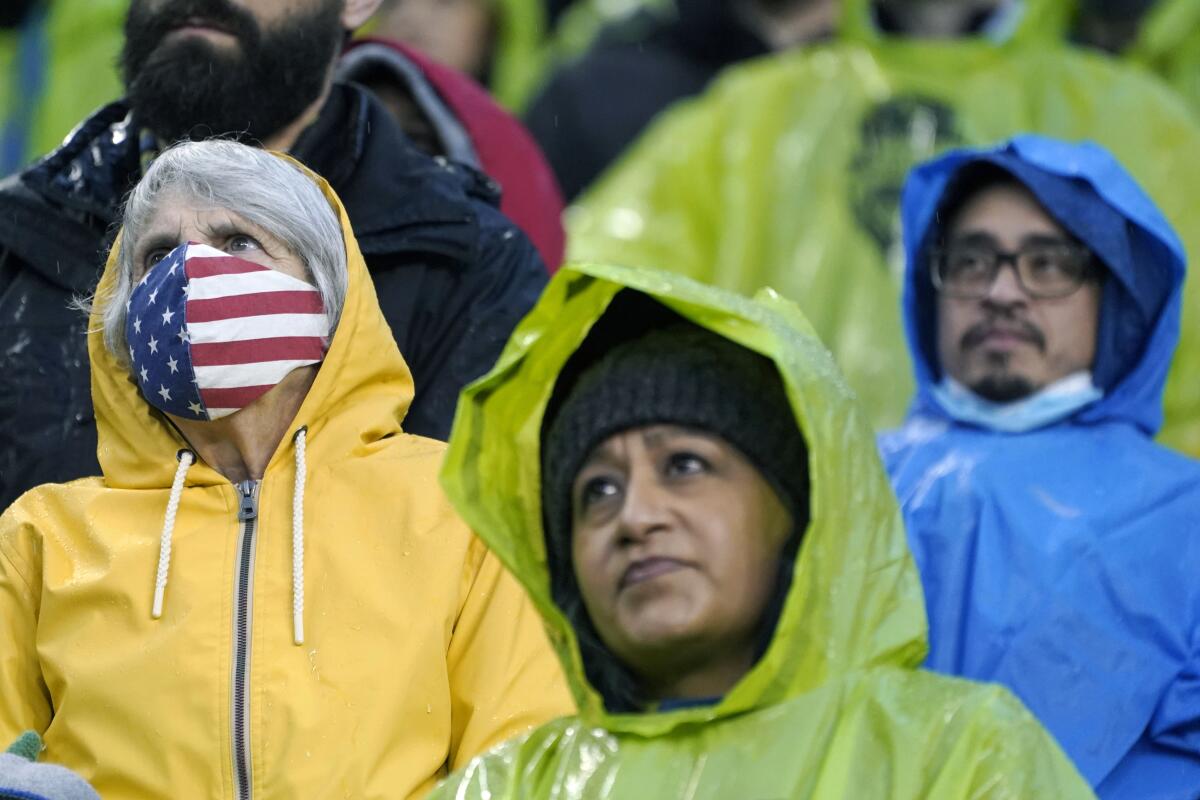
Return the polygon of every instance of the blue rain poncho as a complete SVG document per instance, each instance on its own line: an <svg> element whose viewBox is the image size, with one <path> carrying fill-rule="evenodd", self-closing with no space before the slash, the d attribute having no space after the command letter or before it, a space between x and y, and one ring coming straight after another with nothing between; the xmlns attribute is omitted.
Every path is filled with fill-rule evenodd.
<svg viewBox="0 0 1200 800"><path fill-rule="evenodd" d="M923 579L930 627L930 669L1004 684L1011 688L1054 734L1102 798L1193 800L1200 795L1200 464L1151 441L1162 422L1162 391L1177 341L1185 259L1180 241L1152 202L1107 152L1092 144L1073 145L1037 136L1020 136L993 150L958 150L914 170L905 187L902 208L907 268L904 291L905 324L919 389L904 427L880 438L881 450L906 518L911 546ZM1094 374L1105 395L1059 421L1029 432L1011 435L954 420L931 391L941 377L935 355L934 302L923 250L937 237L937 209L951 179L964 164L987 160L1016 175L1068 231L1088 245L1110 269L1102 301Z"/></svg>

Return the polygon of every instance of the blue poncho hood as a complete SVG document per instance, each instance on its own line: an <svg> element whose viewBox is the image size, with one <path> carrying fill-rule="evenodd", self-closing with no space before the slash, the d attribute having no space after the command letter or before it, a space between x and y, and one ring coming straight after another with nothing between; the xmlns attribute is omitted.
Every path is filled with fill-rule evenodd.
<svg viewBox="0 0 1200 800"><path fill-rule="evenodd" d="M1087 246L1108 269L1101 310L1093 378L1106 396L1072 414L1071 419L1082 424L1104 421L1126 421L1153 436L1162 424L1162 392L1179 335L1181 295L1186 260L1182 244L1158 208L1108 152L1094 143L1068 143L1037 135L1019 135L995 147L954 150L913 170L904 187L901 206L906 262L904 305L906 332L913 359L918 391L911 413L947 418L930 390L942 377L936 361L934 295L925 254L941 233L939 210L963 169L983 162L1001 168L1025 186L1063 227Z"/></svg>

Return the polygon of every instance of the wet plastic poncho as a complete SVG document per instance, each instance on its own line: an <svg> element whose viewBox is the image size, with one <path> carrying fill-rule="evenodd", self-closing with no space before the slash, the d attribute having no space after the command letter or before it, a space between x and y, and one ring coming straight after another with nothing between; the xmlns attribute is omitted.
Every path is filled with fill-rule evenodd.
<svg viewBox="0 0 1200 800"><path fill-rule="evenodd" d="M412 399L413 380L388 328L344 209L326 183L318 181L341 223L349 269L348 288L338 327L314 382L258 483L253 522L240 522L245 502L239 489L202 460L189 467L177 455L187 444L173 426L147 404L125 368L104 347L98 317L93 317L89 345L103 476L34 488L0 516L0 743L34 728L45 740L41 761L67 766L92 783L105 800L164 798L415 798L424 796L442 775L489 747L572 708L556 661L521 588L455 514L435 483L444 445L402 432L400 423ZM152 618L157 562L165 590L161 619ZM116 248L97 291L102 298L116 280Z"/></svg>
<svg viewBox="0 0 1200 800"><path fill-rule="evenodd" d="M1200 0L1159 0L1143 23L1136 41L1123 55L1133 62L1151 69L1166 80L1189 104L1194 114L1200 119Z"/></svg>
<svg viewBox="0 0 1200 800"><path fill-rule="evenodd" d="M442 479L454 505L525 586L546 623L582 713L549 724L470 763L433 793L435 800L471 798L714 798L1066 798L1091 796L1081 779L1026 711L999 687L949 680L915 668L925 654L925 619L918 578L906 546L902 524L867 425L828 354L794 306L768 290L752 301L664 273L595 266L560 270L535 310L517 328L495 370L463 393ZM617 293L627 288L649 294L683 316L775 361L808 447L813 518L803 535L790 590L773 638L758 664L716 705L659 713L609 715L585 676L574 632L551 597L541 521L539 439L542 417L559 372Z"/></svg>
<svg viewBox="0 0 1200 800"><path fill-rule="evenodd" d="M955 145L991 143L1026 130L1072 139L1093 138L1112 151L1162 207L1193 253L1200 253L1200 130L1185 107L1159 81L1111 60L1044 42L998 46L979 41L923 42L889 39L864 46L844 43L766 59L730 70L703 96L666 113L568 215L568 258L637 265L659 265L715 285L750 293L768 284L799 304L831 351L878 428L899 425L913 392L911 365L901 337L900 291L903 257L899 239L898 197L910 166ZM1164 442L1200 455L1200 281L1185 289L1183 334L1165 397Z"/></svg>
<svg viewBox="0 0 1200 800"><path fill-rule="evenodd" d="M953 172L977 156L969 151L950 154L915 171L904 194L905 243L909 264L903 310L919 388L910 418L901 430L881 437L881 450L906 517L910 540L925 585L930 631L930 669L1009 685L1050 730L1103 798L1194 800L1200 787L1200 494L1200 465L1150 441L1162 418L1159 400L1177 338L1184 259L1178 240L1161 214L1118 165L1099 149L1024 136L1002 151L1046 174L1079 177L1128 223L1124 257L1080 223L1084 214L1059 215L1059 221L1095 251L1103 250L1110 273L1101 310L1101 331L1113 328L1104 315L1119 317L1126 337L1141 331L1132 352L1141 354L1103 397L1056 424L1023 434L1005 434L953 421L929 391L939 377L933 342L933 293L920 249L931 238L937 204ZM1143 316L1143 307L1154 310L1147 326L1129 323Z"/></svg>

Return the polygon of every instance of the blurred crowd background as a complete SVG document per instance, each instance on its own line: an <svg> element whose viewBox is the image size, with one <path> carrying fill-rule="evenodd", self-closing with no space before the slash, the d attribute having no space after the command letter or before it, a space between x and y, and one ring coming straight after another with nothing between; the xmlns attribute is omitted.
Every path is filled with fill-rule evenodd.
<svg viewBox="0 0 1200 800"><path fill-rule="evenodd" d="M405 123L405 132L427 153L457 157L453 142L414 88L400 85L363 49L364 43L401 42L411 55L470 75L525 126L549 163L565 201L566 256L575 260L657 264L723 287L750 293L768 284L802 305L880 428L898 423L912 394L911 368L901 341L897 277L902 263L897 204L902 179L912 165L950 147L991 142L1022 131L1098 141L1114 153L1164 209L1192 255L1200 251L1200 196L1193 189L1200 176L1200 0L388 0L347 46L341 74L371 87ZM8 175L52 151L75 124L123 92L117 64L128 0L10 0L0 12L0 168ZM1200 453L1200 377L1200 291L1192 280L1187 288L1181 341L1165 399L1164 442L1195 455ZM471 130L483 165L510 200L504 210L527 231L549 263L564 254L561 230L533 231L554 188L518 185L539 178L513 160L513 138L485 153L489 136ZM524 215L512 205L540 203Z"/></svg>

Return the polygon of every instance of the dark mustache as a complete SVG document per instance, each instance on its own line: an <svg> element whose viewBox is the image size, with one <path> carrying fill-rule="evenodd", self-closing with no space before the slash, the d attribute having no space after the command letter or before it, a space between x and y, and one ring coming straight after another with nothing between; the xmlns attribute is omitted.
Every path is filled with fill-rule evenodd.
<svg viewBox="0 0 1200 800"><path fill-rule="evenodd" d="M1045 338L1043 333L1031 323L1022 319L1006 319L990 318L972 326L963 334L960 340L960 348L964 350L972 348L982 343L988 335L997 329L1001 328L1029 341L1035 345L1039 350L1045 351Z"/></svg>

